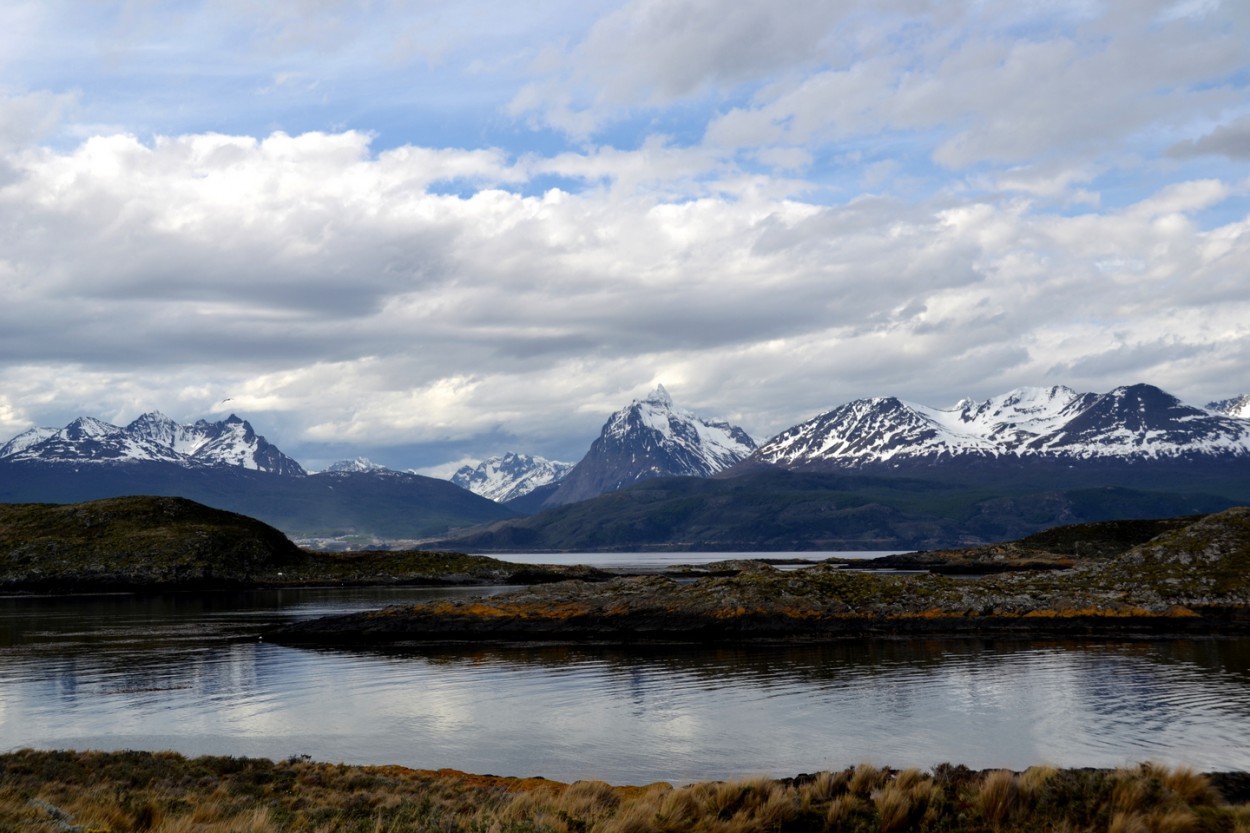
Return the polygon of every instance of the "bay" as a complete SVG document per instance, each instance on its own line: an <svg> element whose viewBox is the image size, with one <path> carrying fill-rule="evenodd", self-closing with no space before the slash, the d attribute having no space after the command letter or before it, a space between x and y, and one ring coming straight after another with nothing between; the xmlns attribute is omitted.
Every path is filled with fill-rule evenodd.
<svg viewBox="0 0 1250 833"><path fill-rule="evenodd" d="M616 783L683 782L757 775L785 776L860 763L923 768L948 760L976 767L1113 766L1145 760L1204 769L1250 769L1250 639L1073 642L954 640L843 641L816 646L660 649L482 647L456 651L388 652L296 649L263 643L256 634L281 621L481 591L477 589L386 589L0 599L0 748L171 749L188 754L224 754L384 764L569 780L596 778Z"/></svg>

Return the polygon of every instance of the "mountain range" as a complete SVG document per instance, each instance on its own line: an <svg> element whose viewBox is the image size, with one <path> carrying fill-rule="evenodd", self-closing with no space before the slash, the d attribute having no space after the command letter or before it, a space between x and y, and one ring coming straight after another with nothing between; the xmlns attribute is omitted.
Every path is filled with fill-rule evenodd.
<svg viewBox="0 0 1250 833"><path fill-rule="evenodd" d="M858 543L868 548L958 544L1021 534L1076 519L1100 520L1107 513L1185 514L1250 500L1250 396L1193 407L1150 385L1129 385L1104 394L1080 393L1066 387L1022 388L982 401L964 400L951 409L932 408L889 397L855 400L788 429L759 446L743 429L678 408L662 386L612 414L584 457L575 466L513 452L458 471L451 482L395 471L358 457L311 475L239 417L183 425L153 411L122 427L84 416L60 429L34 427L0 446L0 502L70 502L129 494L177 495L259 518L297 537L353 537L366 543L380 539L431 539L455 548L662 548L797 549Z"/></svg>
<svg viewBox="0 0 1250 833"><path fill-rule="evenodd" d="M1233 458L1250 460L1250 421L1230 414L1247 405L1232 399L1206 409L1189 406L1154 386L1141 384L1116 388L1107 394L1079 393L1067 387L1023 388L980 402L966 400L946 411L888 398L856 400L780 433L757 450L751 460L788 469L851 469L948 464L957 461L1024 460L1053 460L1071 464L1096 461L1138 461L1191 458ZM1227 412L1213 409L1227 403Z"/></svg>
<svg viewBox="0 0 1250 833"><path fill-rule="evenodd" d="M218 422L198 421L190 425L180 424L158 412L148 412L122 428L88 416L80 417L61 429L33 428L15 437L0 448L0 459L62 463L133 462L165 462L186 467L209 466L234 466L248 470L299 476L306 474L302 466L254 431L251 425L235 415Z"/></svg>

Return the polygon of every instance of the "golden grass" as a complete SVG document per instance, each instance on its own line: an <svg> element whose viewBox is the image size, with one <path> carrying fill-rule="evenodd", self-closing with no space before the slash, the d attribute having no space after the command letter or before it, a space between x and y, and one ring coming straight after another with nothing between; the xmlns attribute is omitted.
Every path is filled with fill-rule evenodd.
<svg viewBox="0 0 1250 833"><path fill-rule="evenodd" d="M23 752L0 755L0 833L427 833L749 833L769 831L883 833L914 831L987 833L1049 831L1116 833L1181 833L1223 831L1250 833L1250 805L1231 806L1223 802L1207 777L1184 768L1170 769L1149 764L1112 771L1031 768L1019 774L1004 770L982 773L943 764L931 773L913 769L898 771L866 765L784 781L763 778L673 786L618 787L592 780L566 784L540 779L517 779L390 767L353 767L294 759L283 762L220 757L187 759L172 753Z"/></svg>

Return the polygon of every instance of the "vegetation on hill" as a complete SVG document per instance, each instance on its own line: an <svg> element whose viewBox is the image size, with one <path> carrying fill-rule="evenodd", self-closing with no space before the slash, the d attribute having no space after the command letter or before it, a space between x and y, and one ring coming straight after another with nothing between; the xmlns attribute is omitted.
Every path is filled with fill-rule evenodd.
<svg viewBox="0 0 1250 833"><path fill-rule="evenodd" d="M947 763L928 772L862 766L780 780L761 778L675 787L665 783L629 788L589 780L568 784L539 779L469 775L449 770L427 771L391 766L344 766L293 758L283 762L223 757L186 758L172 753L41 752L28 750L0 755L0 830L30 833L241 833L275 833L299 830L341 833L483 831L502 833L747 833L751 831L1005 833L1041 831L1250 831L1245 775L1196 772L1144 764L1113 770L1063 770L1047 767L977 772Z"/></svg>
<svg viewBox="0 0 1250 833"><path fill-rule="evenodd" d="M784 573L761 563L734 574L681 582L658 576L615 579L605 583L566 582L477 599L446 600L292 624L269 636L277 641L361 645L415 641L499 640L714 641L753 639L818 639L863 634L1019 632L1028 633L1191 633L1250 629L1250 508L1242 507L1183 523L1117 556L1082 559L1066 570L1016 571L967 581L936 575L885 575L853 571L831 563Z"/></svg>
<svg viewBox="0 0 1250 833"><path fill-rule="evenodd" d="M209 508L181 498L126 497L72 505L0 505L0 586L56 587L170 585L198 582L207 585L250 581L256 576L299 562L304 554L280 532L248 517Z"/></svg>

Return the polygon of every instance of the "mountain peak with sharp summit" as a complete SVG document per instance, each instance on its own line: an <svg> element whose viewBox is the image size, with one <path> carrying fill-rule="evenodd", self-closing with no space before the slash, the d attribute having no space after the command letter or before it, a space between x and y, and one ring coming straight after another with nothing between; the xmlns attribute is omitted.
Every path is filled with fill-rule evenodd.
<svg viewBox="0 0 1250 833"><path fill-rule="evenodd" d="M544 505L552 506L579 501L651 478L670 476L710 476L740 462L753 452L757 444L745 431L724 421L709 421L677 407L662 384L644 399L635 401L611 415L585 457L573 468Z"/></svg>
<svg viewBox="0 0 1250 833"><path fill-rule="evenodd" d="M384 465L377 464L365 457L357 457L350 460L341 460L328 465L324 471L328 473L376 473L393 471Z"/></svg>
<svg viewBox="0 0 1250 833"><path fill-rule="evenodd" d="M656 388L650 392L643 401L672 408L673 404L673 400L663 384L657 384Z"/></svg>

